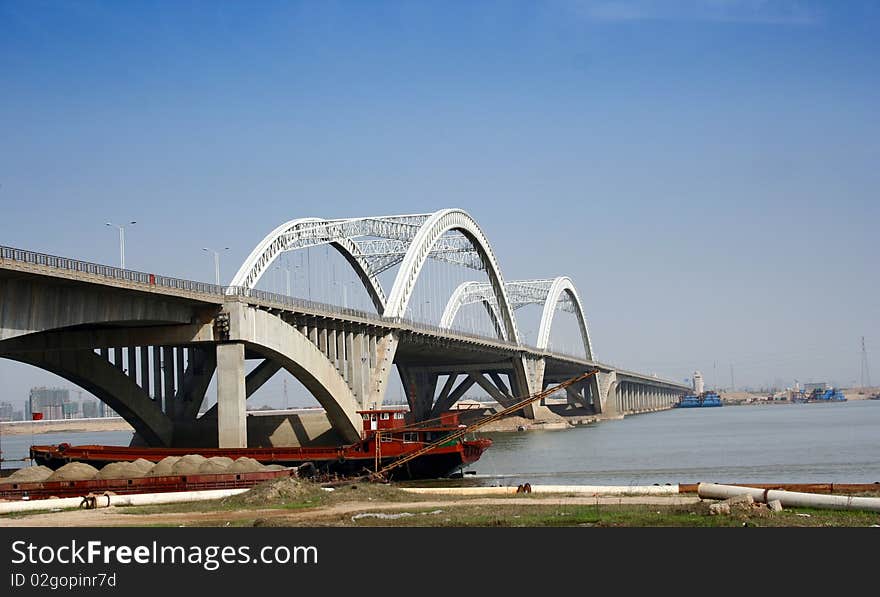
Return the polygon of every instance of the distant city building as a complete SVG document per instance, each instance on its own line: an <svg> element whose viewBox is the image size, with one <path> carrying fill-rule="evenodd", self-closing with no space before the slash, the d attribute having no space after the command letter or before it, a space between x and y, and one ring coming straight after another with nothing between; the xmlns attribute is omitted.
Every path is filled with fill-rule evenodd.
<svg viewBox="0 0 880 597"><path fill-rule="evenodd" d="M80 418L80 402L67 402L62 405L63 418L65 419Z"/></svg>
<svg viewBox="0 0 880 597"><path fill-rule="evenodd" d="M81 404L81 410L83 418L94 418L98 417L99 408L99 404L104 404L97 401L91 400L84 400Z"/></svg>
<svg viewBox="0 0 880 597"><path fill-rule="evenodd" d="M16 420L14 417L15 410L12 404L7 402L0 402L0 421L6 422Z"/></svg>
<svg viewBox="0 0 880 597"><path fill-rule="evenodd" d="M41 413L43 419L61 419L66 418L65 415L64 405L70 402L68 389L58 388L35 387L30 390L26 413L27 419L32 419L34 413Z"/></svg>
<svg viewBox="0 0 880 597"><path fill-rule="evenodd" d="M115 417L119 415L102 401L89 398L78 400L70 400L69 389L36 387L31 389L29 399L26 404L24 413L19 412L20 419L32 420L35 413L40 413L43 420Z"/></svg>
<svg viewBox="0 0 880 597"><path fill-rule="evenodd" d="M702 375L699 371L695 371L693 377L693 387L694 393L698 396L702 394L704 390L704 383Z"/></svg>

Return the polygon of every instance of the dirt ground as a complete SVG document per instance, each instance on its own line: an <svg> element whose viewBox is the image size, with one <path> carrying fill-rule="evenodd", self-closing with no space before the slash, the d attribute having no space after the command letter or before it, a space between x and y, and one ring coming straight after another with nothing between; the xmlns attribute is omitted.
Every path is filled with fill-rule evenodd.
<svg viewBox="0 0 880 597"><path fill-rule="evenodd" d="M563 493L538 492L497 494L481 493L470 495L412 492L410 487L356 480L328 485L290 477L260 483L248 491L216 500L141 506L121 506L88 510L40 511L0 516L0 527L76 527L151 526L174 527L212 526L218 527L293 526L313 527L414 526L431 527L628 526L880 526L880 513L851 510L786 509L782 512L771 512L767 505L730 500L725 513L713 506L717 501L701 499L694 493L643 495L600 496L574 490Z"/></svg>
<svg viewBox="0 0 880 597"><path fill-rule="evenodd" d="M24 515L20 517L0 519L0 527L94 527L117 526L231 526L244 521L271 521L280 527L289 524L316 524L366 512L399 512L454 508L458 507L529 506L653 505L676 506L699 503L700 499L695 496L680 495L667 497L635 496L609 497L576 497L472 498L382 502L368 501L354 501L293 510L273 508L263 508L236 510L136 513L136 509L123 507L102 508L95 510L75 510Z"/></svg>

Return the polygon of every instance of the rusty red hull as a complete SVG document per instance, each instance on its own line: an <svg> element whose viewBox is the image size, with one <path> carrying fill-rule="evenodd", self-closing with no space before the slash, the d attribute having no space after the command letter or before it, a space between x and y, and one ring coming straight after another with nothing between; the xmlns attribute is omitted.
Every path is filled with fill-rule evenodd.
<svg viewBox="0 0 880 597"><path fill-rule="evenodd" d="M141 459L157 462L168 456L183 456L189 454L199 454L205 457L221 456L235 459L244 456L254 459L263 464L278 464L290 467L297 467L310 462L319 472L344 476L359 475L375 470L376 458L375 443L370 440L343 447L314 447L310 448L290 447L266 448L149 448L95 445L72 446L67 444L51 446L31 446L30 456L36 463L56 469L70 462L83 462L99 468L111 462L130 461ZM402 467L395 475L394 479L419 479L444 477L457 470L478 460L482 454L492 443L489 439L453 442L437 448ZM384 466L405 455L420 448L422 444L418 443L382 442L380 453L380 466Z"/></svg>
<svg viewBox="0 0 880 597"><path fill-rule="evenodd" d="M295 472L293 468L275 471L265 471L250 473L238 473L175 475L126 479L118 479L8 483L0 484L0 498L16 500L29 499L44 499L54 497L77 497L108 492L119 494L152 493L220 489L247 488L262 482L292 476Z"/></svg>

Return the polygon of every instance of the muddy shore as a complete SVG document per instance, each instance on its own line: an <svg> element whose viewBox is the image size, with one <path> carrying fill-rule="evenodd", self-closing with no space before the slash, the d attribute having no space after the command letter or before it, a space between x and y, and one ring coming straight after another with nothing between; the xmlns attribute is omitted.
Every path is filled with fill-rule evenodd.
<svg viewBox="0 0 880 597"><path fill-rule="evenodd" d="M0 433L7 435L24 435L61 432L93 432L116 431L129 431L133 432L133 428L121 417L108 417L99 419L79 419L36 421L5 422L0 424Z"/></svg>

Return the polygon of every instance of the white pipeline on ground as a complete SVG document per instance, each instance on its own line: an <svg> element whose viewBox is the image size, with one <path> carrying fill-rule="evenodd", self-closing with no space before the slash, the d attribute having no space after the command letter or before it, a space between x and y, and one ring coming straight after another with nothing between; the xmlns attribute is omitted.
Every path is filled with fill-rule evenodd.
<svg viewBox="0 0 880 597"><path fill-rule="evenodd" d="M597 496L616 496L649 495L655 496L678 495L680 489L677 485L649 486L593 486L571 485L530 485L530 493L549 494L571 494ZM501 495L521 493L520 486L491 487L400 487L403 491L420 494L463 495Z"/></svg>
<svg viewBox="0 0 880 597"><path fill-rule="evenodd" d="M229 489L139 494L111 495L95 495L91 507L126 506L137 506L199 501L219 499L240 494L246 492L249 488ZM84 507L87 501L83 496L72 498L61 498L5 502L0 502L0 514L16 513L30 511L67 509Z"/></svg>
<svg viewBox="0 0 880 597"><path fill-rule="evenodd" d="M847 510L859 510L880 512L880 498L817 494L746 487L706 483L699 483L698 488L698 494L701 498L724 499L744 495L749 495L757 502L769 503L778 500L783 507L802 507Z"/></svg>

